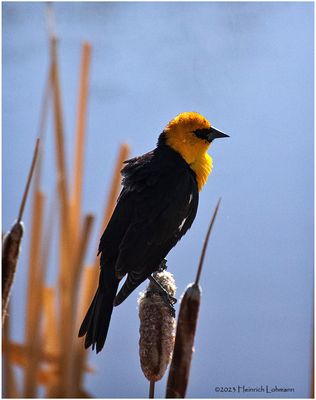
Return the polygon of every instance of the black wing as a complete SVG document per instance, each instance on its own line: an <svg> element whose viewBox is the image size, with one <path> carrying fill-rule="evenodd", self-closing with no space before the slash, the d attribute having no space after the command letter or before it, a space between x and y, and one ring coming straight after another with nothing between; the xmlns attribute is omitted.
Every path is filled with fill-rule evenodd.
<svg viewBox="0 0 316 400"><path fill-rule="evenodd" d="M110 222L100 242L100 249L106 257L116 257L115 267L116 275L121 278L128 272L128 276L116 300L116 304L121 303L128 295L132 291L154 271L158 269L159 265L171 249L175 245L191 226L196 214L198 203L198 192L195 175L179 154L168 148L159 148L144 156L130 160L122 172L124 177L123 182L124 187L119 197L117 205Z"/></svg>

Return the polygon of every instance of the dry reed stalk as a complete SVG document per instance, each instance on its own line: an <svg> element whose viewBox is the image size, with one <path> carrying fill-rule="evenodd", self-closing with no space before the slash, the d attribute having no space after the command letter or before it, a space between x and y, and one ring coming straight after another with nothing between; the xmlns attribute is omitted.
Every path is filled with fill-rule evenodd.
<svg viewBox="0 0 316 400"><path fill-rule="evenodd" d="M121 185L121 177L120 172L123 165L123 161L125 161L129 153L129 146L126 144L121 144L119 153L114 171L109 195L107 199L101 230L101 235L113 212ZM79 317L77 327L80 323L85 314L90 303L97 284L99 272L99 262L97 257L94 264L95 265L84 269L83 286L82 293L84 293L79 309L80 310L78 314ZM77 384L78 390L83 391L83 372L87 357L87 352L82 345L81 341L77 339L77 348L75 352L74 364L76 367L74 373L74 380Z"/></svg>
<svg viewBox="0 0 316 400"><path fill-rule="evenodd" d="M39 151L39 139L37 139L32 161L20 207L17 221L8 233L4 236L3 240L2 263L2 324L4 323L11 290L16 270L20 249L21 242L23 234L23 223L21 222L27 198Z"/></svg>
<svg viewBox="0 0 316 400"><path fill-rule="evenodd" d="M26 346L28 350L28 354L26 367L26 371L32 370L33 372L25 372L25 391L34 391L37 389L27 382L33 382L36 374L40 373L40 363L43 361L57 362L57 358L52 355L50 356L50 360L47 358L49 354L44 352L44 341L42 327L44 296L44 284L48 267L49 253L51 246L53 229L55 220L55 203L52 201L50 208L46 230L40 242L36 242L39 247L42 243L42 248L37 255L37 268L32 267L29 271L30 277L34 279L33 286L34 296L33 294L32 299L28 305L28 310L32 310L34 318L27 318L28 335L26 339ZM38 203L35 197L35 208L37 203ZM40 221L37 218L38 225ZM32 331L34 335L30 335Z"/></svg>
<svg viewBox="0 0 316 400"><path fill-rule="evenodd" d="M10 307L10 303L8 306L8 316L9 316L4 325L3 329L2 344L2 351L4 356L3 359L2 369L4 376L3 383L2 396L5 398L19 398L20 396L17 389L17 384L14 371L13 366L11 362L11 350L6 348L6 344L10 341L11 335L11 330Z"/></svg>
<svg viewBox="0 0 316 400"><path fill-rule="evenodd" d="M41 367L37 369L35 376L36 382L38 384L42 384L48 387L52 386L57 384L58 370L57 371L59 358L55 355L41 351L40 356L40 361L48 365L46 368ZM12 369L13 364L21 368L27 368L28 362L27 358L29 352L25 345L19 343L13 342L4 342L3 348L5 357L9 361L8 365ZM90 373L95 371L90 367L84 367L84 371ZM12 396L4 396L7 397L13 397Z"/></svg>
<svg viewBox="0 0 316 400"><path fill-rule="evenodd" d="M109 194L107 198L102 222L100 232L100 238L111 217L114 210L121 186L121 169L122 171L124 161L127 159L130 151L128 144L124 143L120 145L119 152L114 170L112 177ZM94 266L94 274L95 278L94 281L90 281L91 285L88 289L89 294L89 298L88 303L84 305L84 308L82 312L84 316L91 301L95 291L98 283L99 267L99 260L96 256Z"/></svg>
<svg viewBox="0 0 316 400"><path fill-rule="evenodd" d="M82 72L81 77L78 121L77 130L77 147L75 159L75 166L76 170L72 202L72 207L70 207L66 178L63 131L61 107L60 90L59 84L56 42L56 37L51 35L52 74L54 99L54 106L57 162L57 169L59 177L59 195L61 213L60 236L60 274L59 274L61 304L60 311L60 380L58 385L59 391L55 393L57 396L70 395L72 376L72 364L68 349L72 347L74 324L74 308L72 302L74 298L73 291L78 289L74 286L74 274L80 276L80 273L75 265L76 257L76 252L80 250L76 232L76 228L80 223L80 205L82 180L84 139L85 113L87 98L89 64L90 56L90 50L88 45L84 45Z"/></svg>
<svg viewBox="0 0 316 400"><path fill-rule="evenodd" d="M32 226L31 231L31 242L29 271L29 281L32 287L29 287L27 303L26 339L26 343L29 343L31 347L27 346L29 353L25 367L24 384L24 393L31 397L36 393L36 388L33 377L35 377L38 363L40 358L39 352L41 347L40 342L40 323L42 311L42 300L41 296L45 274L47 267L47 262L44 255L40 261L40 255L41 239L42 221L44 195L39 191L41 179L42 165L42 153L43 149L42 145L38 152L37 167L35 173L35 180L33 196ZM43 144L50 101L52 77L52 68L50 67L46 81L44 92L41 104L40 117L38 131L38 136ZM44 239L44 253L48 253L45 249L49 250L50 236L46 242ZM37 216L40 212L40 218ZM32 313L33 317L29 314Z"/></svg>
<svg viewBox="0 0 316 400"><path fill-rule="evenodd" d="M60 354L60 343L58 325L58 318L56 302L56 292L55 288L49 287L45 287L43 293L43 317L44 322L43 327L43 337L44 341L43 346L45 352L51 354L56 357L59 364ZM56 397L59 380L59 373L58 375L58 379L46 387L46 397ZM55 374L55 367L49 366L47 370L53 374Z"/></svg>
<svg viewBox="0 0 316 400"><path fill-rule="evenodd" d="M94 265L84 268L83 273L82 284L82 288L80 293L82 293L82 297L79 306L79 317L77 321L76 327L78 327L83 319L91 301L92 290L93 291L96 284L97 272ZM78 389L83 389L83 371L87 356L87 352L84 347L82 342L85 338L77 338L77 346L75 354L76 359L75 360L76 368L75 372L74 372L78 387Z"/></svg>
<svg viewBox="0 0 316 400"><path fill-rule="evenodd" d="M64 138L63 119L62 115L61 96L59 74L57 52L57 40L54 36L51 40L52 89L53 95L54 112L55 134L56 155L57 177L61 219L60 223L61 229L60 236L61 260L61 267L68 265L68 267L64 269L68 272L71 258L70 253L71 252L70 239L69 210L66 166L65 157Z"/></svg>
<svg viewBox="0 0 316 400"><path fill-rule="evenodd" d="M69 304L67 329L67 333L64 337L65 347L72 350L70 351L64 371L65 376L64 383L65 388L64 395L70 397L77 394L77 382L75 378L78 367L74 361L75 357L74 353L76 345L74 341L76 337L77 293L82 273L84 257L90 235L94 217L88 214L83 223L83 227L80 226L81 222L81 203L84 161L84 153L85 133L88 92L89 74L91 54L91 45L85 42L82 47L81 73L80 74L79 91L77 115L75 152L72 191L70 203L70 217L72 245L72 262L69 266L68 282L67 289L70 295ZM81 236L79 236L81 228L82 230Z"/></svg>
<svg viewBox="0 0 316 400"><path fill-rule="evenodd" d="M46 2L45 5L45 11L46 17L45 21L47 30L48 37L50 40L57 37L56 31L55 14L54 16L53 6L51 2Z"/></svg>
<svg viewBox="0 0 316 400"><path fill-rule="evenodd" d="M76 337L72 356L73 358L72 364L74 368L72 372L72 386L72 396L80 398L83 397L92 397L86 393L83 387L83 382L84 372L95 372L91 367L85 365L86 361L87 353L82 345L81 340ZM95 284L96 275L94 266L89 266L83 269L81 296L79 303L78 312L80 309L79 316L77 319L77 323L74 325L76 329L83 318L87 308L90 303L91 299L91 289Z"/></svg>
<svg viewBox="0 0 316 400"><path fill-rule="evenodd" d="M8 357L8 353L10 355L8 359L10 367L12 368L14 364L19 367L24 369L27 368L27 358L28 350L22 344L11 343L5 347L5 357ZM56 359L52 359L50 355L45 355L44 353L43 358L44 362L54 363L55 365L54 367L48 366L50 367L46 369L42 368L37 370L35 376L36 384L43 385L48 387L56 383L57 378L58 374L56 369L57 361ZM4 396L5 397L13 398L14 395ZM19 398L20 396L15 395L14 397Z"/></svg>
<svg viewBox="0 0 316 400"><path fill-rule="evenodd" d="M51 42L51 68L52 88L53 96L54 116L55 130L56 148L56 152L57 172L59 176L59 180L61 185L60 189L61 193L60 194L61 202L63 205L67 204L68 194L67 182L66 167L65 159L64 138L63 118L62 114L61 95L59 73L57 51L57 39L52 37Z"/></svg>
<svg viewBox="0 0 316 400"><path fill-rule="evenodd" d="M51 387L56 385L58 381L58 372L56 368L54 369L50 367L49 369L42 368L38 370L37 369L36 377L36 381L38 385L44 386L47 388Z"/></svg>
<svg viewBox="0 0 316 400"><path fill-rule="evenodd" d="M111 217L114 210L121 186L121 169L122 171L124 161L127 159L130 151L128 144L124 143L120 145L119 152L114 170L112 177L109 194L107 198L102 222L100 232L100 238ZM89 292L89 299L88 304L84 307L88 307L91 301L98 282L99 268L99 258L95 257L94 270L95 278L88 290ZM86 308L82 311L84 316L87 310Z"/></svg>
<svg viewBox="0 0 316 400"><path fill-rule="evenodd" d="M79 239L79 243L78 250L74 264L73 288L72 292L73 300L72 302L73 306L77 305L78 299L78 289L80 285L80 281L82 273L84 261L89 241L95 216L91 214L87 214L84 219L84 221L81 234ZM73 316L75 317L77 313L77 307L74 311ZM76 322L74 319L74 324Z"/></svg>
<svg viewBox="0 0 316 400"><path fill-rule="evenodd" d="M42 192L36 190L35 194L32 213L30 249L29 259L28 282L26 313L26 320L25 324L26 328L26 348L28 352L26 368L25 366L23 397L30 398L36 397L36 376L37 366L39 359L39 343L40 337L39 333L40 329L40 317L38 309L40 299L37 297L41 292L41 288L42 282L39 281L42 279L40 260L40 252L42 240L44 204L45 198Z"/></svg>
<svg viewBox="0 0 316 400"><path fill-rule="evenodd" d="M126 143L122 143L120 148L112 178L109 194L106 203L100 231L100 237L102 234L104 229L108 223L115 207L117 198L121 187L121 176L120 172L123 166L123 162L127 159L130 151L129 147ZM80 326L82 320L91 302L98 283L99 267L99 259L96 257L94 265L84 269L83 284L81 292L83 294L82 301L79 307L79 318L77 322L77 327ZM83 386L83 366L85 365L88 353L82 344L82 339L77 339L78 343L78 349L76 357L76 365L78 366L75 373L77 378L78 386L81 390Z"/></svg>
<svg viewBox="0 0 316 400"><path fill-rule="evenodd" d="M46 130L46 126L48 117L48 113L50 104L51 97L52 81L52 66L50 66L47 77L43 97L41 103L40 117L38 131L38 136L42 145L39 151L37 163L37 167L35 173L35 186L38 190L40 187L42 168L42 160L44 144L44 138Z"/></svg>
<svg viewBox="0 0 316 400"><path fill-rule="evenodd" d="M45 287L43 291L43 330L44 344L43 349L47 354L51 354L58 359L59 355L59 342L58 323L58 319L56 299L56 289L52 287Z"/></svg>
<svg viewBox="0 0 316 400"><path fill-rule="evenodd" d="M62 112L61 101L61 97L57 53L57 39L52 37L51 42L52 80L54 111L55 133L56 157L58 189L60 208L60 278L62 289L67 287L69 275L69 267L71 263L71 253L72 247L70 241L69 205L68 200L67 178L65 160L64 136ZM67 293L64 289L61 293Z"/></svg>
<svg viewBox="0 0 316 400"><path fill-rule="evenodd" d="M121 170L123 166L123 162L127 159L130 151L128 144L124 143L120 146L119 153L114 171L110 188L111 188L108 196L104 215L103 220L103 224L101 230L101 234L102 234L110 219L114 210L119 192L121 187ZM98 266L98 262L96 259L96 263Z"/></svg>
<svg viewBox="0 0 316 400"><path fill-rule="evenodd" d="M19 343L13 342L9 342L5 341L3 348L5 357L9 361L8 365L12 368L13 364L21 368L26 369L28 366L28 357L29 351L26 346ZM42 369L37 369L34 377L37 384L45 385L49 386L52 382L56 381L57 372L56 371L56 367L58 359L51 354L41 352L41 361L53 365L52 369L50 365L48 369L40 368ZM4 397L13 397L12 395ZM8 383L6 378L6 380L6 386ZM19 395L14 397L20 397Z"/></svg>
<svg viewBox="0 0 316 400"><path fill-rule="evenodd" d="M109 194L106 203L102 222L100 232L100 238L111 217L116 204L117 199L121 186L121 169L123 168L124 162L128 157L130 150L129 146L124 142L120 147L119 152L113 174ZM92 299L98 283L99 267L99 259L100 258L96 257L90 275L94 275L94 277L90 279L86 288L87 297L86 295L87 302L83 304L81 309L82 311L81 315L83 318ZM85 355L87 353L84 349L84 347L81 348Z"/></svg>
<svg viewBox="0 0 316 400"><path fill-rule="evenodd" d="M23 366L27 365L27 360L29 351L25 345L17 342L4 340L3 346L4 354L9 354L9 358L11 362L19 366ZM42 348L40 348L40 359L44 362L53 364L58 362L58 356L54 353L50 353L46 351Z"/></svg>
<svg viewBox="0 0 316 400"><path fill-rule="evenodd" d="M76 134L75 153L73 175L73 183L71 199L71 213L72 235L77 244L78 239L78 234L80 227L81 206L82 188L84 164L85 126L86 128L87 103L88 99L89 77L91 54L91 45L85 42L82 46L81 73L80 72L79 92L76 125Z"/></svg>
<svg viewBox="0 0 316 400"><path fill-rule="evenodd" d="M80 292L82 295L79 304L79 310L77 322L76 327L80 324L91 301L91 289L95 283L96 275L94 266L89 266L83 269L82 288ZM76 367L74 371L74 378L77 383L77 396L82 398L81 394L84 392L83 385L83 374L87 369L92 372L90 368L85 365L87 354L81 342L81 339L76 338L76 349L74 353L75 357L74 364L75 362Z"/></svg>
<svg viewBox="0 0 316 400"><path fill-rule="evenodd" d="M201 289L199 285L199 281L209 238L219 207L221 199L219 199L211 220L204 242L198 268L195 282L189 285L186 290L181 302L177 325L176 336L173 355L167 383L166 398L184 398L186 394L191 364L194 342L200 304L201 293Z"/></svg>
<svg viewBox="0 0 316 400"><path fill-rule="evenodd" d="M61 98L57 52L57 39L53 36L50 41L51 45L52 79L54 107L55 136L57 163L58 187L60 210L60 224L59 247L60 251L59 272L60 318L59 322L60 328L60 371L57 397L64 397L69 368L69 363L68 350L71 339L72 326L71 325L71 296L70 289L72 276L73 246L71 239L71 233L68 190L65 159L64 138Z"/></svg>
<svg viewBox="0 0 316 400"><path fill-rule="evenodd" d="M114 171L109 195L107 200L101 228L101 235L113 212L121 184L121 177L120 173L123 163L128 156L129 148L127 144L122 144L119 153ZM85 314L90 303L97 284L99 271L99 262L97 257L94 265L86 268L83 271L82 288L81 292L83 295L79 305L78 317L76 327L80 324ZM81 340L77 340L74 363L76 367L74 373L74 382L76 382L78 390L83 391L83 376L84 366L86 362L87 352L82 345Z"/></svg>
<svg viewBox="0 0 316 400"><path fill-rule="evenodd" d="M76 319L78 311L78 291L82 274L84 261L94 219L93 215L89 214L84 218L84 222L79 242L78 250L74 264L73 271L74 271L71 290L71 302L72 308L71 317L72 333L71 337L68 357L69 357L69 368L67 378L66 392L65 393L67 397L76 397L78 390L78 377L79 373L78 369L79 367L76 361L77 337L77 332Z"/></svg>
<svg viewBox="0 0 316 400"><path fill-rule="evenodd" d="M82 294L82 295L79 301L78 318L76 323L77 327L79 326L86 313L87 309L90 304L91 300L91 291L90 293L91 288L95 283L95 269L94 265L89 265L91 266L86 266L83 270L83 274L80 293ZM79 342L84 339L83 338L79 338ZM81 345L80 348L82 347Z"/></svg>
<svg viewBox="0 0 316 400"><path fill-rule="evenodd" d="M60 214L59 243L59 295L60 299L59 328L59 343L58 347L60 355L58 383L51 388L47 393L56 397L63 397L69 366L69 361L67 355L67 346L70 341L72 327L70 323L71 305L70 287L71 283L71 267L73 259L73 244L71 241L71 236L70 213L65 156L63 123L59 74L57 51L57 38L55 32L54 16L52 7L47 5L47 24L50 44L51 62L51 71L53 102L55 133L56 159L58 190Z"/></svg>
<svg viewBox="0 0 316 400"><path fill-rule="evenodd" d="M40 165L41 157L39 145L40 141L43 137L45 128L45 123L47 119L48 107L49 103L50 85L51 80L50 78L51 72L49 72L42 103L42 106L40 114L39 133L38 135L40 139L37 139L31 167L30 170L25 190L21 204L18 218L19 222L22 218L23 213L31 181L33 174L35 175L35 192L37 187L39 187L40 177ZM11 350L8 350L7 356L9 361L8 360L8 365L11 361ZM13 376L8 378L12 382ZM36 279L37 275L34 275L34 279ZM37 169L34 168L37 163ZM31 353L33 357L34 357L34 353ZM35 304L40 304L39 302ZM13 375L13 369L12 372Z"/></svg>
<svg viewBox="0 0 316 400"><path fill-rule="evenodd" d="M53 386L56 386L58 377L58 358L57 358L50 354L40 352L40 361L49 365L45 368L39 367L34 371L34 375L33 377L35 385L43 385L49 388ZM5 347L5 355L10 354L9 360L11 365L14 364L23 369L27 371L28 365L28 360L29 350L23 345L14 343L10 343L9 345ZM6 353L9 351L10 349L10 353Z"/></svg>
<svg viewBox="0 0 316 400"><path fill-rule="evenodd" d="M3 350L5 355L9 354L9 359L12 363L17 365L21 367L25 366L27 364L28 350L25 345L17 342L8 341L4 338L3 345ZM42 362L53 365L57 366L59 358L56 352L51 353L46 351L43 347L40 350L40 358ZM85 371L90 373L95 371L94 369L88 366L84 367Z"/></svg>
<svg viewBox="0 0 316 400"><path fill-rule="evenodd" d="M82 55L80 79L76 128L76 136L74 166L73 178L74 176L71 198L69 204L69 226L65 233L71 240L72 249L68 248L70 262L68 266L68 270L67 274L61 274L61 279L65 292L62 307L63 318L67 319L64 329L62 343L63 346L61 362L61 379L60 386L64 388L63 392L59 393L68 397L72 396L73 390L76 385L74 381L74 370L76 367L73 362L74 358L73 352L74 348L75 326L77 310L77 292L83 265L83 259L90 234L93 220L91 215L86 217L84 223L82 237L79 236L81 219L81 202L84 160L84 152L85 132L89 74L91 53L91 44L84 43L82 49Z"/></svg>

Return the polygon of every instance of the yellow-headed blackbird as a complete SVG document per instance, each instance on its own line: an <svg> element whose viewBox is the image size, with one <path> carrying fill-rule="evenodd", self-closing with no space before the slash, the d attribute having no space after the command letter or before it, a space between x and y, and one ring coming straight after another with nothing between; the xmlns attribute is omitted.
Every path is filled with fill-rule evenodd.
<svg viewBox="0 0 316 400"><path fill-rule="evenodd" d="M175 117L166 127L159 137L156 149L139 157L125 161L126 165L122 170L122 189L112 216L100 240L99 248L100 258L100 267L99 286L80 328L79 336L86 335L84 347L96 347L97 354L103 347L107 334L113 307L123 302L130 293L157 270L168 253L188 230L191 226L196 215L200 191L212 169L212 159L206 152L214 139L228 136L210 125L208 120L196 112L184 112ZM127 273L127 278L117 295L119 283Z"/></svg>

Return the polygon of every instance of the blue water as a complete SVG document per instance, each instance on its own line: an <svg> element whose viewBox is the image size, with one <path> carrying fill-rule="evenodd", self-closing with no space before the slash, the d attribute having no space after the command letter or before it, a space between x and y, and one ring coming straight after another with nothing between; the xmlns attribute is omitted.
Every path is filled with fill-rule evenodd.
<svg viewBox="0 0 316 400"><path fill-rule="evenodd" d="M134 156L150 151L167 122L180 112L193 110L202 113L217 127L230 135L230 139L215 141L210 150L214 163L213 173L201 193L199 209L194 225L168 257L170 269L175 274L179 296L193 279L208 222L218 198L222 195L222 203L209 246L201 282L203 294L188 392L188 397L308 397L310 386L313 265L313 3L250 3L100 3L54 3L57 29L60 40L59 52L68 167L72 166L78 76L82 41L89 41L93 46L86 142L84 184L84 212L95 212L97 219L86 263L91 263L94 258L106 195L119 144L126 140L130 145ZM37 133L40 105L49 62L43 3L3 3L3 135L2 140L3 230L8 230L16 216ZM90 355L89 363L97 368L96 374L86 376L85 387L95 397L147 397L148 385L141 371L138 358L137 290L114 312L106 347L99 356ZM24 304L29 238L26 234L13 294L13 338L23 340ZM49 199L54 197L56 180L54 144L51 115L45 143L43 189ZM237 393L216 392L215 387L262 387L294 388L294 392L280 393L241 392ZM48 283L55 284L56 246L52 251ZM156 386L157 397L164 397L165 379ZM23 220L28 228L30 220L30 201Z"/></svg>

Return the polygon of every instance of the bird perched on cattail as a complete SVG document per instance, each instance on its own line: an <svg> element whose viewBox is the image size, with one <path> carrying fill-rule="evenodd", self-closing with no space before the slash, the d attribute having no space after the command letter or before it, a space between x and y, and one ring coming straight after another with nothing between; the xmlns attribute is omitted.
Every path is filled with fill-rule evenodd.
<svg viewBox="0 0 316 400"><path fill-rule="evenodd" d="M229 136L211 126L210 122L200 114L195 112L183 112L170 121L159 137L156 149L139 157L128 160L122 171L123 179L123 188L119 196L115 210L100 240L99 248L100 258L100 267L99 286L80 328L79 336L85 335L85 347L96 347L97 353L102 349L107 335L113 307L122 303L135 288L157 271L164 258L191 226L195 218L198 205L199 193L212 170L212 159L206 152L214 139ZM119 283L127 273L127 278L117 295Z"/></svg>

